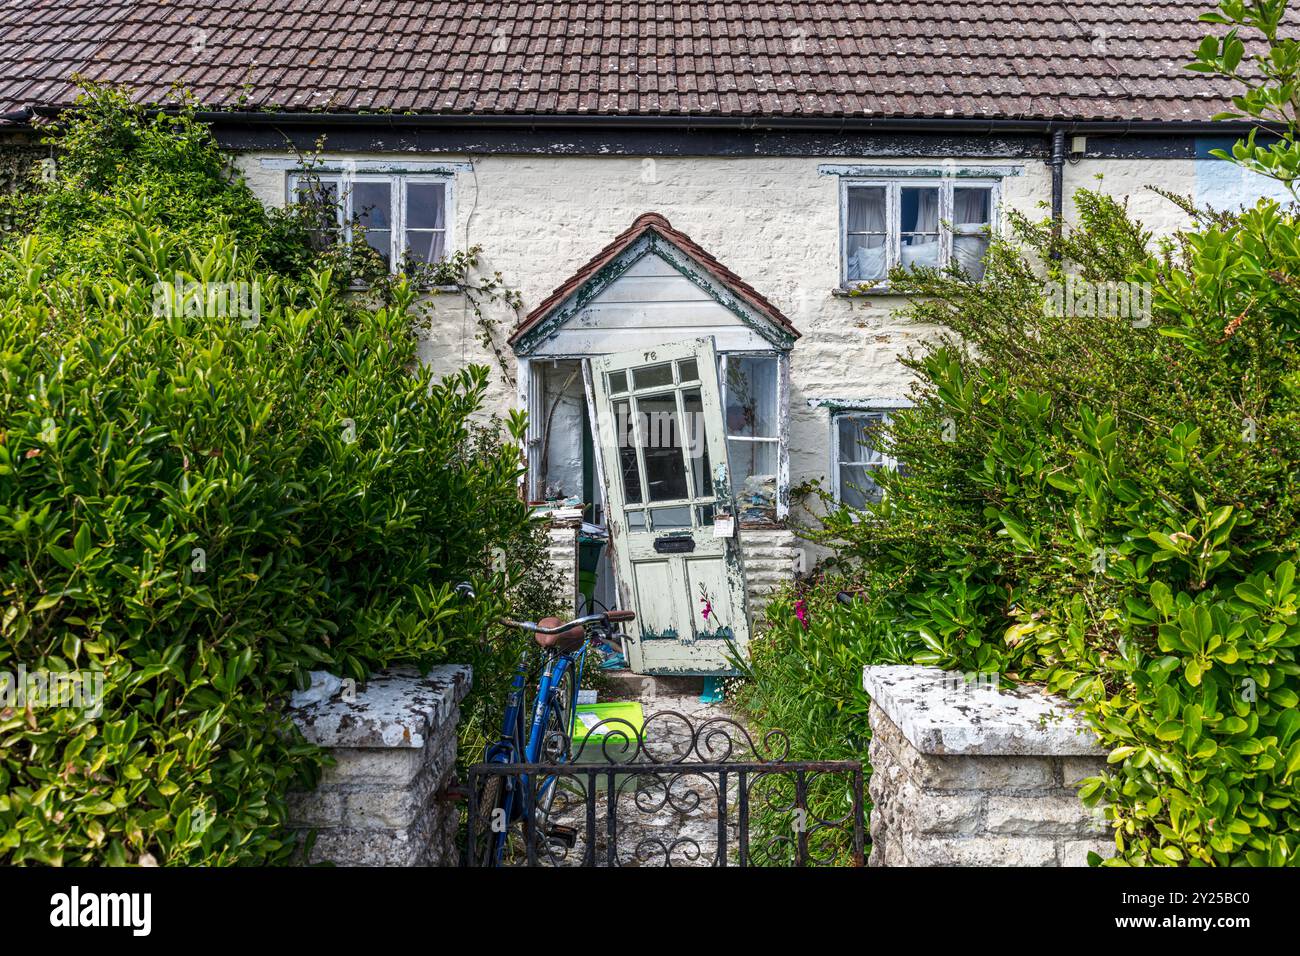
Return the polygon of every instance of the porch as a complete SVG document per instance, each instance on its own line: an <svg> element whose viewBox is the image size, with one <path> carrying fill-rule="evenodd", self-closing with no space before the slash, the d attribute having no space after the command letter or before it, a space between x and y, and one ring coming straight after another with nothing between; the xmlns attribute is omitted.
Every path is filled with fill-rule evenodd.
<svg viewBox="0 0 1300 956"><path fill-rule="evenodd" d="M789 353L799 333L778 309L662 217L645 214L528 315L509 340L518 362L518 407L528 412L526 497L551 519L551 556L571 586L575 608L624 606L639 612L634 642L666 639L687 647L717 636L703 610L708 607L743 643L768 594L802 569L802 547L784 524L789 508ZM660 650L657 663L629 654L639 672L717 674L732 672L720 647L713 651ZM671 536L694 553L681 570L668 558L640 564L620 534L665 548ZM723 542L719 556L733 565L741 584L730 589L723 570L704 572L703 552L716 540ZM713 488L708 461L726 477L723 487ZM697 436L708 441L705 452L690 446Z"/></svg>

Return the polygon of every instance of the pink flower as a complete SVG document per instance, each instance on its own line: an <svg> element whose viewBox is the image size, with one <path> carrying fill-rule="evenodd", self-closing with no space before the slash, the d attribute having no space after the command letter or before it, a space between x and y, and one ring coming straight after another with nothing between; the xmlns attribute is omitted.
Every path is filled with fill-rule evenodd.
<svg viewBox="0 0 1300 956"><path fill-rule="evenodd" d="M712 612L711 604L707 596L703 596L699 599L703 606L702 613L704 620L708 620Z"/></svg>
<svg viewBox="0 0 1300 956"><path fill-rule="evenodd" d="M796 617L804 629L808 630L808 612L804 600L800 597L796 602L794 608Z"/></svg>

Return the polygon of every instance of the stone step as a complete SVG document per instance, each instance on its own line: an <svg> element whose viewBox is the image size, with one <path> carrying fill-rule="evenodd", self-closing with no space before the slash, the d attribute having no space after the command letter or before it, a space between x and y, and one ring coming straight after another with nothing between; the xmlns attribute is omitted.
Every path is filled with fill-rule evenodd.
<svg viewBox="0 0 1300 956"><path fill-rule="evenodd" d="M611 686L608 695L603 695L601 699L624 700L648 700L652 697L687 696L698 696L703 693L704 677L647 675L634 673L627 669L604 672Z"/></svg>

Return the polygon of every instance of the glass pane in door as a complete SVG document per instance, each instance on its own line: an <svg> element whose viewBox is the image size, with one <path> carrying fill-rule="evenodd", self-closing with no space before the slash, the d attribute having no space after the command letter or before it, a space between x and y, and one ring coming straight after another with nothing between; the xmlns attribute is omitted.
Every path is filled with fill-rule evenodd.
<svg viewBox="0 0 1300 956"><path fill-rule="evenodd" d="M638 416L637 429L644 462L648 501L662 501L686 498L688 494L681 430L677 412L676 395L671 393L638 399L636 406Z"/></svg>
<svg viewBox="0 0 1300 956"><path fill-rule="evenodd" d="M615 402L614 408L619 461L619 469L621 473L625 499L628 504L643 502L636 450L636 436L631 417L630 406L627 401Z"/></svg>
<svg viewBox="0 0 1300 956"><path fill-rule="evenodd" d="M651 518L654 531L674 530L692 528L690 506L679 505L675 506L651 509Z"/></svg>
<svg viewBox="0 0 1300 956"><path fill-rule="evenodd" d="M637 389L653 388L673 384L673 376L672 365L667 363L633 369L633 386Z"/></svg>
<svg viewBox="0 0 1300 956"><path fill-rule="evenodd" d="M713 498L713 494L705 420L700 388L683 389L682 397L685 416L684 429L684 438L693 481L693 495L697 498Z"/></svg>

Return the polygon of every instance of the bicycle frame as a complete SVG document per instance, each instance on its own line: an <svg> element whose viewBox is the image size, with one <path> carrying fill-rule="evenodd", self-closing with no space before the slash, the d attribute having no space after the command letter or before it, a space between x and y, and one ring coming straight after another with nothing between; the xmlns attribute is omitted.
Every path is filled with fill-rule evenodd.
<svg viewBox="0 0 1300 956"><path fill-rule="evenodd" d="M538 682L530 723L525 739L523 691L526 686L529 654L522 654L513 679L502 724L500 739L486 748L484 762L519 763L544 763L540 758L551 709L558 703L554 698L569 668L575 668L572 697L568 702L569 724L564 730L566 738L571 738L576 720L576 704L589 640L585 640L579 649L569 653L549 653ZM505 815L504 828L493 835L493 862L499 864L505 847L510 824L522 815L516 804L516 794L522 788L525 792L531 783L525 774L517 780L506 777L502 805ZM552 777L542 782L539 794L545 794L547 786L555 783ZM492 808L479 808L479 812L491 812Z"/></svg>

